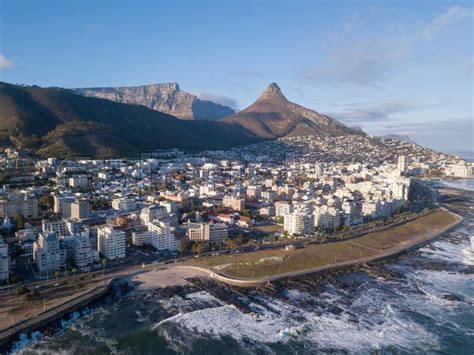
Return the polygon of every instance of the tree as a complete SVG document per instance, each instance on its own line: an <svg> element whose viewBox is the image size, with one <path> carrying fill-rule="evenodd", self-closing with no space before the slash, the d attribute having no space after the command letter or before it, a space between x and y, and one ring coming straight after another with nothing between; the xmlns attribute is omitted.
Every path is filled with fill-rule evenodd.
<svg viewBox="0 0 474 355"><path fill-rule="evenodd" d="M181 257L185 251L188 250L190 244L188 239L184 238L185 239L181 239L181 240L178 247L178 252L179 250Z"/></svg>
<svg viewBox="0 0 474 355"><path fill-rule="evenodd" d="M17 229L23 229L24 227L25 220L23 215L18 213L13 216L13 220Z"/></svg>
<svg viewBox="0 0 474 355"><path fill-rule="evenodd" d="M102 266L103 264L103 273L105 272L106 262L107 262L106 258L102 258L101 261Z"/></svg>
<svg viewBox="0 0 474 355"><path fill-rule="evenodd" d="M75 275L77 271L77 269L76 268L72 268L72 272L74 276L75 276Z"/></svg>
<svg viewBox="0 0 474 355"><path fill-rule="evenodd" d="M69 276L69 271L67 270L64 271L64 275L67 279L68 274Z"/></svg>
<svg viewBox="0 0 474 355"><path fill-rule="evenodd" d="M50 194L44 194L39 198L38 203L41 207L45 209L52 210L54 207L54 197Z"/></svg>
<svg viewBox="0 0 474 355"><path fill-rule="evenodd" d="M58 279L60 275L59 271L55 271L54 274L58 282Z"/></svg>
<svg viewBox="0 0 474 355"><path fill-rule="evenodd" d="M121 228L125 228L128 227L129 222L126 216L121 216L117 218L116 221L117 226Z"/></svg>

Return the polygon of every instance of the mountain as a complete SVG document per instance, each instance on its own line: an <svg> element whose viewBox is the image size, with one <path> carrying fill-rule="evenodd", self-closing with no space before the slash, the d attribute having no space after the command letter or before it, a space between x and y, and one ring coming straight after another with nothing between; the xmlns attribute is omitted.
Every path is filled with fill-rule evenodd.
<svg viewBox="0 0 474 355"><path fill-rule="evenodd" d="M384 137L394 139L392 140L397 140L403 142L411 143L413 144L417 144L416 142L412 140L409 136L405 135L392 134L389 134L384 136Z"/></svg>
<svg viewBox="0 0 474 355"><path fill-rule="evenodd" d="M172 147L186 149L218 149L256 142L260 139L242 128L219 121L181 120L167 114L150 109L144 106L119 103L113 101L79 95L72 91L63 89L20 86L0 82L0 146L4 147L13 145L19 148L35 149L40 156L74 157L85 156L105 158L110 157L137 157L140 152Z"/></svg>
<svg viewBox="0 0 474 355"><path fill-rule="evenodd" d="M179 118L189 120L217 120L234 114L236 112L232 108L209 101L200 99L196 96L180 90L178 83L165 83L163 84L158 84L128 87L83 88L74 89L75 92L85 96L101 98L123 103L136 104L142 105L155 110L172 115Z"/></svg>
<svg viewBox="0 0 474 355"><path fill-rule="evenodd" d="M255 102L244 110L222 120L224 122L231 123L244 129L263 139L274 139L287 136L305 136L309 135L326 136L336 136L352 134L363 134L363 133L345 126L338 121L325 115L288 101L276 83L271 83Z"/></svg>

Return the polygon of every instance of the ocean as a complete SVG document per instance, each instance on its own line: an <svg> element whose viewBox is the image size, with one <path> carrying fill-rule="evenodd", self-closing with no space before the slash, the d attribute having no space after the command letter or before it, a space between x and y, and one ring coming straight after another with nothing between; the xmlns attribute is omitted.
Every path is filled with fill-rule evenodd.
<svg viewBox="0 0 474 355"><path fill-rule="evenodd" d="M117 301L79 312L50 338L40 333L26 336L14 345L13 353L27 354L48 353L79 354L106 354L111 352L129 354L291 354L338 353L347 354L385 353L474 354L474 255L469 240L474 234L474 209L465 212L463 225L434 242L404 257L369 267L360 267L337 275L317 284L303 281L293 282L272 292L257 290L244 292L241 297L242 307L237 307L204 291L183 289L178 294L159 291L132 291ZM458 183L460 188L474 190L473 180L467 182L446 182L452 185Z"/></svg>

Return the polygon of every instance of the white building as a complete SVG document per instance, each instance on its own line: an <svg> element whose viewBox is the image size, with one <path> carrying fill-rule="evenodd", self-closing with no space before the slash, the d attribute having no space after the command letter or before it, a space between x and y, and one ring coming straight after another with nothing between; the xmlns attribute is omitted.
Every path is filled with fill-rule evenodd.
<svg viewBox="0 0 474 355"><path fill-rule="evenodd" d="M343 220L344 212L341 211L334 208L323 208L315 210L314 215L314 226L319 227L325 230L329 230L333 231L337 229L342 226Z"/></svg>
<svg viewBox="0 0 474 355"><path fill-rule="evenodd" d="M67 225L65 221L61 219L57 220L42 220L42 231L45 233L54 232L58 237L62 237L70 234L70 232L67 227Z"/></svg>
<svg viewBox="0 0 474 355"><path fill-rule="evenodd" d="M179 240L175 238L170 229L170 224L166 223L156 220L147 224L148 227L149 235L148 239L146 243L152 245L155 249L160 250L165 250L174 251L178 250L179 244Z"/></svg>
<svg viewBox="0 0 474 355"><path fill-rule="evenodd" d="M8 247L7 242L6 244L1 236L0 239L0 282L8 280L9 276L9 264L10 266L8 251Z"/></svg>
<svg viewBox="0 0 474 355"><path fill-rule="evenodd" d="M72 253L76 266L80 269L85 269L89 266L99 261L99 254L97 250L94 250L89 238L89 233L90 232L86 231L81 233L77 233L67 237L65 239Z"/></svg>
<svg viewBox="0 0 474 355"><path fill-rule="evenodd" d="M212 224L200 223L195 223L187 222L189 223L185 226L188 238L191 240L202 241L207 241L211 244L216 244L224 242L228 237L228 226L224 223L216 223Z"/></svg>
<svg viewBox="0 0 474 355"><path fill-rule="evenodd" d="M275 215L278 217L283 217L288 214L290 214L293 212L294 208L292 204L287 202L281 201L277 202L275 202Z"/></svg>
<svg viewBox="0 0 474 355"><path fill-rule="evenodd" d="M245 207L245 200L239 197L227 196L223 198L223 206L226 207L230 208L235 211L241 211L246 208Z"/></svg>
<svg viewBox="0 0 474 355"><path fill-rule="evenodd" d="M79 219L84 219L89 217L90 213L90 205L88 201L82 200L80 201L76 201L71 204L71 218L81 220Z"/></svg>
<svg viewBox="0 0 474 355"><path fill-rule="evenodd" d="M28 195L24 194L12 194L5 198L0 199L0 217L4 219L8 216L8 217L12 217L17 214L23 215L24 217L31 218L37 218L38 214L37 205L37 199Z"/></svg>
<svg viewBox="0 0 474 355"><path fill-rule="evenodd" d="M132 199L121 198L117 198L112 200L112 208L116 210L124 211L128 211L135 210L137 207L136 201Z"/></svg>
<svg viewBox="0 0 474 355"><path fill-rule="evenodd" d="M406 157L404 156L399 156L398 159L398 165L397 165L399 173L403 173L405 172L407 168L407 164Z"/></svg>
<svg viewBox="0 0 474 355"><path fill-rule="evenodd" d="M144 225L148 225L152 220L153 222L156 218L157 219L161 221L166 220L169 218L168 211L165 206L153 205L152 206L148 206L142 209L141 208L140 217L141 223Z"/></svg>
<svg viewBox="0 0 474 355"><path fill-rule="evenodd" d="M284 230L288 232L291 235L303 235L310 234L313 229L313 216L310 214L302 212L296 212L289 214L284 215Z"/></svg>
<svg viewBox="0 0 474 355"><path fill-rule="evenodd" d="M71 216L71 204L75 201L75 197L73 196L54 196L54 212L58 214L61 214L63 218L70 218Z"/></svg>
<svg viewBox="0 0 474 355"><path fill-rule="evenodd" d="M62 246L60 241L54 232L41 232L37 241L33 245L33 258L38 267L39 271L42 273L46 273L53 272L60 269L65 266L66 256L66 249Z"/></svg>
<svg viewBox="0 0 474 355"><path fill-rule="evenodd" d="M89 182L89 177L86 175L75 175L68 178L68 185L73 188L83 188L88 186Z"/></svg>
<svg viewBox="0 0 474 355"><path fill-rule="evenodd" d="M98 228L97 233L97 248L100 253L104 255L107 259L112 260L120 258L124 258L126 255L126 241L125 234L123 231L116 229L110 225L105 225Z"/></svg>

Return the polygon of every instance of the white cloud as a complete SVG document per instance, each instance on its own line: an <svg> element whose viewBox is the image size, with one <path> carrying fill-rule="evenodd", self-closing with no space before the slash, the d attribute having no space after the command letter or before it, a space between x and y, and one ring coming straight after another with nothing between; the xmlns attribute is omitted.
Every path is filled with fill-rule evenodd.
<svg viewBox="0 0 474 355"><path fill-rule="evenodd" d="M221 105L230 107L235 110L238 110L238 105L237 100L234 99L226 96L212 94L208 93L200 92L194 92L192 93L198 97L198 98L202 100L209 101L220 104Z"/></svg>
<svg viewBox="0 0 474 355"><path fill-rule="evenodd" d="M473 16L472 10L458 6L452 6L448 10L436 18L424 28L421 32L421 36L426 39L431 39L434 35L451 25L462 20Z"/></svg>
<svg viewBox="0 0 474 355"><path fill-rule="evenodd" d="M367 123L384 121L392 119L394 115L411 111L433 107L435 105L427 105L410 102L398 102L367 103L353 103L341 105L341 110L338 112L327 113L328 115L336 117L345 122L358 123Z"/></svg>
<svg viewBox="0 0 474 355"><path fill-rule="evenodd" d="M14 63L6 58L3 54L0 53L0 70L3 69L10 69L15 67Z"/></svg>

